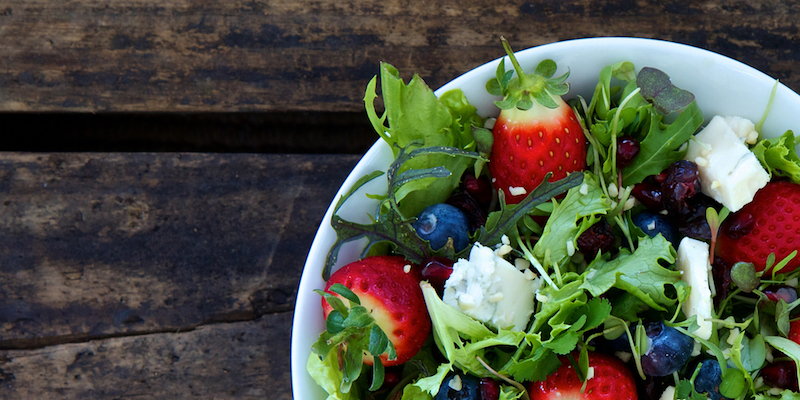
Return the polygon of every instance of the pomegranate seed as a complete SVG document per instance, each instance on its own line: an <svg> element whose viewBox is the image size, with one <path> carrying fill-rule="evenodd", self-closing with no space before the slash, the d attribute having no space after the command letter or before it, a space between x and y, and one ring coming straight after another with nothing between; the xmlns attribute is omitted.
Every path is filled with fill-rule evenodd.
<svg viewBox="0 0 800 400"><path fill-rule="evenodd" d="M656 212L663 210L663 206L661 198L662 195L660 187L648 182L643 182L635 185L632 191L632 195L650 210Z"/></svg>
<svg viewBox="0 0 800 400"><path fill-rule="evenodd" d="M629 165L635 158L638 154L640 149L639 142L631 136L623 136L618 139L617 143L616 162L617 168L623 168Z"/></svg>
<svg viewBox="0 0 800 400"><path fill-rule="evenodd" d="M401 381L402 377L402 366L395 366L393 367L386 367L385 372L384 381L382 387L384 389L389 389L393 388Z"/></svg>
<svg viewBox="0 0 800 400"><path fill-rule="evenodd" d="M464 190L468 193L479 203L484 207L488 207L493 199L494 189L490 181L485 176L476 177L472 174L466 173L463 177L463 184Z"/></svg>
<svg viewBox="0 0 800 400"><path fill-rule="evenodd" d="M490 378L481 378L479 385L480 396L480 400L498 400L500 393L500 387L499 383L495 380Z"/></svg>
<svg viewBox="0 0 800 400"><path fill-rule="evenodd" d="M772 386L797 391L798 389L798 385L796 367L793 361L776 361L761 369L761 375L764 379L765 382Z"/></svg>
<svg viewBox="0 0 800 400"><path fill-rule="evenodd" d="M432 257L422 262L423 268L421 272L422 277L430 282L433 287L439 290L442 290L445 283L452 272L454 262L448 258L440 257Z"/></svg>
<svg viewBox="0 0 800 400"><path fill-rule="evenodd" d="M734 214L732 218L725 223L724 231L727 236L732 239L738 239L750 233L754 227L755 223L755 218L751 213L744 212Z"/></svg>
<svg viewBox="0 0 800 400"><path fill-rule="evenodd" d="M769 300L775 302L781 299L783 299L787 304L796 301L798 298L798 294L796 289L792 287L784 285L770 287L764 290L764 293Z"/></svg>

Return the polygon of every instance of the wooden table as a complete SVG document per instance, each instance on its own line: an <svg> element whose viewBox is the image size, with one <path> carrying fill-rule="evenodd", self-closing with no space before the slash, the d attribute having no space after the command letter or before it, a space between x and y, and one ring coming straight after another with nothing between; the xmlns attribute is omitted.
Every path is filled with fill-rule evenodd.
<svg viewBox="0 0 800 400"><path fill-rule="evenodd" d="M432 2L341 0L260 1L136 0L6 0L0 3L0 103L5 136L0 160L0 399L116 399L120 398L291 399L289 352L292 312L303 263L318 224L336 189L375 137L362 113L363 90L382 60L395 64L406 78L416 71L434 88L462 73L502 54L497 37L504 34L519 49L561 40L593 36L636 36L670 40L713 50L755 66L796 90L800 89L800 5L786 1L541 1L453 0Z"/></svg>

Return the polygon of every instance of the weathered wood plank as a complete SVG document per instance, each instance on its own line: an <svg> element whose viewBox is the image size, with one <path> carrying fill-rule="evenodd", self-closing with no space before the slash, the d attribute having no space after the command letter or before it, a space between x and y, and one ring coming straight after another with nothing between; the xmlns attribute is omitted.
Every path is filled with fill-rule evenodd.
<svg viewBox="0 0 800 400"><path fill-rule="evenodd" d="M292 399L289 364L291 312L262 316L254 321L204 326L191 331L117 338L54 346L33 350L0 351L0 397L7 399L153 399L177 399L190 398L213 399L272 399L279 400Z"/></svg>
<svg viewBox="0 0 800 400"><path fill-rule="evenodd" d="M335 191L357 161L359 156L305 155L213 154L0 153L0 344L0 348L25 348L118 335L185 330L206 323L252 319L267 313L288 312L293 306L299 279L311 240Z"/></svg>
<svg viewBox="0 0 800 400"><path fill-rule="evenodd" d="M389 0L378 3L369 0L261 1L240 0L217 2L194 0L90 0L8 0L0 8L0 111L257 111L269 110L360 111L365 84L377 72L379 60L391 62L407 75L416 71L435 88L462 73L503 54L497 38L505 34L518 49L561 40L594 36L633 36L666 39L713 50L746 62L800 91L800 74L794 66L800 57L800 38L797 26L800 4L783 0L632 1L628 0L600 1L593 0L537 1L451 0L422 4L405 0Z"/></svg>

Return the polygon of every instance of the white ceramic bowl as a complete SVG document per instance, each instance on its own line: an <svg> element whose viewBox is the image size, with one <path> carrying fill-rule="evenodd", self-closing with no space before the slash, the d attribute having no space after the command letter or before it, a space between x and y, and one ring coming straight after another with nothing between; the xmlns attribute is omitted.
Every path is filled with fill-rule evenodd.
<svg viewBox="0 0 800 400"><path fill-rule="evenodd" d="M517 52L517 57L524 70L531 71L543 59L553 59L559 67L556 77L569 69L570 92L564 98L581 95L589 101L596 85L599 72L604 66L623 61L632 61L637 69L647 66L657 68L667 73L676 86L689 90L694 94L707 122L716 114L744 116L757 123L765 109L775 80L761 72L740 62L712 52L684 45L659 40L628 38L590 38L553 43ZM333 207L333 203L325 215L310 250L300 283L293 322L291 358L293 394L295 399L302 400L326 399L326 395L315 383L306 371L306 364L312 345L324 328L320 297L312 289L325 287L321 275L327 251L335 240L335 233L329 224ZM494 77L499 58L456 78L436 91L437 95L459 87L482 116L495 116L498 112L492 101L498 99L485 91L485 82ZM789 129L800 129L800 96L782 84L778 88L771 112L763 127L764 135L777 136ZM351 187L359 177L378 169L386 169L392 160L392 152L380 139L371 148L353 170L335 197L336 200ZM338 214L347 219L364 221L364 211L374 209L363 196L353 196ZM343 250L339 257L340 265L356 260L359 252L355 245ZM382 189L377 185L367 190L372 193ZM498 54L502 54L502 47L498 41ZM510 69L512 64L507 60L505 65Z"/></svg>

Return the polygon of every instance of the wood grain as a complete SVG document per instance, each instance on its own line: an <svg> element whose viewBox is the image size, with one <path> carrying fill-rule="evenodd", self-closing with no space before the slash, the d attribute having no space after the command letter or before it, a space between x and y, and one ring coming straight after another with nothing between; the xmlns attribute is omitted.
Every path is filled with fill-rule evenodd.
<svg viewBox="0 0 800 400"><path fill-rule="evenodd" d="M449 0L424 3L401 0L371 1L367 0L261 1L145 0L91 1L7 0L0 9L0 111L113 111L222 112L308 110L313 111L362 111L363 92L368 80L377 73L379 60L394 64L407 76L416 71L434 88L477 66L503 54L497 38L505 34L519 49L566 39L600 36L632 36L663 39L701 47L741 60L800 90L800 75L795 66L800 57L800 39L797 26L800 4L778 0L639 1L633 0L598 1L592 0L540 1Z"/></svg>
<svg viewBox="0 0 800 400"><path fill-rule="evenodd" d="M59 345L33 350L0 351L0 396L4 399L77 399L180 399L191 398L224 400L263 399L292 400L288 360L290 343L289 337L292 312L262 316L252 321L205 326L190 331L134 336Z"/></svg>
<svg viewBox="0 0 800 400"><path fill-rule="evenodd" d="M28 349L49 345L136 334L183 331L211 323L251 320L265 314L292 311L298 282L309 247L328 204L359 156L314 155L91 153L0 153L0 227L0 349Z"/></svg>

